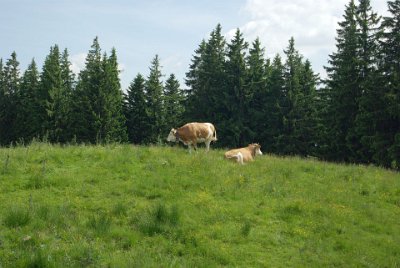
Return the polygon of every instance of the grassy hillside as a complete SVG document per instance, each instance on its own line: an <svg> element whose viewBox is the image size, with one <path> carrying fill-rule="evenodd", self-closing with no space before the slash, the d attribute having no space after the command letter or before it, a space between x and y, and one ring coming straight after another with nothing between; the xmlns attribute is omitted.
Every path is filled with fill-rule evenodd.
<svg viewBox="0 0 400 268"><path fill-rule="evenodd" d="M183 148L157 147L135 147L126 145L104 146L72 146L63 148L44 144L35 144L28 147L0 149L0 267L36 266L63 267L91 266L132 267L204 267L227 266L250 267L324 267L329 266L400 267L400 174L373 167L339 165L297 158L282 158L266 155L247 165L239 166L223 159L223 151L215 150L205 153L203 148L191 155Z"/></svg>

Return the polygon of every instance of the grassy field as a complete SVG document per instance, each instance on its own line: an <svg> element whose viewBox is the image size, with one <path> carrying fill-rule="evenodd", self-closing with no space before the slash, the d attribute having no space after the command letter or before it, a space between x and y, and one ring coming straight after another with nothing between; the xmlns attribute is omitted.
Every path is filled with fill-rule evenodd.
<svg viewBox="0 0 400 268"><path fill-rule="evenodd" d="M203 147L189 156L186 149L175 147L136 147L128 145L93 146L73 146L61 147L38 143L27 147L0 149L0 267L216 267L220 266L239 267L400 267L400 174L375 167L332 164L309 159L287 158L265 155L246 165L240 166L223 159L223 151L215 149L206 154Z"/></svg>

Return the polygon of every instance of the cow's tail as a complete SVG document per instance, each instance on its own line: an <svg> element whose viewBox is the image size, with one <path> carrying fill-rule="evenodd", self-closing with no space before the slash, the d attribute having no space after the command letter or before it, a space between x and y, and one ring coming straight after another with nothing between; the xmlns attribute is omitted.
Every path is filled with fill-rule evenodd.
<svg viewBox="0 0 400 268"><path fill-rule="evenodd" d="M214 126L213 140L216 141L217 141L217 135L215 127Z"/></svg>

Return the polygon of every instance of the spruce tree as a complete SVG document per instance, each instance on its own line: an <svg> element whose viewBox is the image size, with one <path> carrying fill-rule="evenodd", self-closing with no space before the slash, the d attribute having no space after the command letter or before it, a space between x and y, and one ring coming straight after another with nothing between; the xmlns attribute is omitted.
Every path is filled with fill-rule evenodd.
<svg viewBox="0 0 400 268"><path fill-rule="evenodd" d="M182 90L180 89L180 85L174 74L171 74L165 83L164 92L164 106L165 116L164 123L165 127L162 133L168 133L172 127L178 127L184 123L183 120L184 107L183 104L184 100L184 96Z"/></svg>
<svg viewBox="0 0 400 268"><path fill-rule="evenodd" d="M263 114L266 122L266 128L261 132L265 150L277 154L283 154L282 148L285 146L283 137L284 129L283 121L285 108L287 107L287 95L285 91L285 68L282 62L282 59L278 53L274 58L271 66L270 77L267 83L267 91L265 97L264 110Z"/></svg>
<svg viewBox="0 0 400 268"><path fill-rule="evenodd" d="M359 74L357 79L360 90L360 96L358 101L359 107L354 123L354 127L350 129L347 139L350 143L353 151L356 152L356 161L366 163L372 160L374 154L373 141L377 139L376 132L379 127L379 122L382 118L382 112L385 108L384 93L380 84L377 69L377 61L378 55L377 44L378 46L377 38L379 18L377 14L373 12L369 0L360 0L356 10L356 15L358 27L358 62Z"/></svg>
<svg viewBox="0 0 400 268"><path fill-rule="evenodd" d="M13 52L10 59L8 59L4 67L2 77L3 75L2 89L0 117L0 140L3 145L8 145L14 142L18 139L16 131L16 122L18 110L20 106L19 103L20 72L19 67L19 63L17 59L17 54Z"/></svg>
<svg viewBox="0 0 400 268"><path fill-rule="evenodd" d="M165 127L164 122L163 97L163 86L161 68L158 55L156 55L151 63L150 69L150 73L146 81L146 96L147 112L149 123L149 132L145 140L146 143L154 143L159 141L166 134L161 132Z"/></svg>
<svg viewBox="0 0 400 268"><path fill-rule="evenodd" d="M298 127L295 129L299 132L297 135L301 137L301 141L300 145L301 147L300 151L302 155L317 155L316 148L317 140L317 124L319 120L317 110L317 84L320 78L314 72L311 65L310 61L306 60L302 65L300 79L300 89L301 93L299 98L300 112L301 117L298 122Z"/></svg>
<svg viewBox="0 0 400 268"><path fill-rule="evenodd" d="M99 97L102 80L104 74L103 71L101 50L97 36L93 41L91 48L87 54L85 67L79 74L77 85L73 93L72 110L73 121L72 122L72 127L73 133L77 141L82 142L87 142L91 143L102 142L101 140L98 140L99 128L101 124L100 120L101 116L101 100Z"/></svg>
<svg viewBox="0 0 400 268"><path fill-rule="evenodd" d="M189 87L189 95L187 116L191 121L208 122L212 122L220 132L224 134L225 128L219 127L219 123L224 123L224 117L228 112L222 101L225 96L224 89L226 81L225 76L225 40L221 33L222 28L220 24L212 31L208 40L206 43L202 43L197 51L197 56L193 60L188 73L187 82Z"/></svg>
<svg viewBox="0 0 400 268"><path fill-rule="evenodd" d="M356 153L353 147L351 138L349 141L349 133L351 133L358 110L358 104L361 94L361 90L358 81L359 72L358 57L359 48L356 15L356 7L353 0L351 0L346 7L343 21L339 23L339 29L337 30L336 45L337 51L330 55L329 66L325 68L327 72L326 87L325 89L328 101L325 121L327 130L325 140L327 145L325 146L328 153L325 157L328 159L338 161L348 161L356 159Z"/></svg>
<svg viewBox="0 0 400 268"><path fill-rule="evenodd" d="M198 108L202 98L201 98L204 94L205 89L203 85L204 83L203 79L202 69L201 69L204 64L204 60L206 47L206 41L203 39L197 50L195 50L195 54L189 67L189 70L186 74L186 78L185 82L188 87L187 91L187 98L184 118L189 122L198 120L203 116Z"/></svg>
<svg viewBox="0 0 400 268"><path fill-rule="evenodd" d="M227 111L223 116L219 115L221 133L227 138L223 141L228 145L236 147L245 145L245 143L249 141L250 131L248 128L248 121L249 116L247 116L250 97L249 94L249 89L246 84L247 80L246 57L246 49L248 48L248 44L244 41L243 35L238 28L231 42L227 46L227 59L225 65L226 84L220 90L224 91L223 98L218 100L223 111Z"/></svg>
<svg viewBox="0 0 400 268"><path fill-rule="evenodd" d="M61 79L62 83L61 87L62 97L61 109L62 113L61 112L62 118L62 128L63 130L59 137L60 142L65 142L69 141L73 138L71 130L72 119L71 116L72 96L75 86L75 75L71 69L71 63L69 59L69 54L67 49L64 50L61 56L60 63Z"/></svg>
<svg viewBox="0 0 400 268"><path fill-rule="evenodd" d="M0 145L4 144L4 133L5 131L3 130L5 125L5 118L6 104L5 85L5 78L3 66L3 60L4 59L0 58L0 130L1 128L0 135Z"/></svg>
<svg viewBox="0 0 400 268"><path fill-rule="evenodd" d="M384 112L384 117L378 130L379 139L374 143L375 151L375 159L382 165L400 169L400 33L400 0L388 1L388 6L389 16L384 17L382 24L381 46L382 54L382 63L380 66L380 71L382 78L382 84L385 90L385 94L384 99L386 104L386 108Z"/></svg>
<svg viewBox="0 0 400 268"><path fill-rule="evenodd" d="M37 115L38 111L39 101L37 97L39 88L39 72L36 63L33 58L26 71L24 73L21 80L20 92L19 96L20 102L20 107L17 118L18 125L17 130L17 135L19 139L22 139L26 142L30 142L34 138L38 136L41 127L41 123Z"/></svg>
<svg viewBox="0 0 400 268"><path fill-rule="evenodd" d="M138 74L131 83L129 87L125 96L124 107L124 112L126 119L126 124L129 141L135 144L140 144L145 142L145 138L151 133L146 130L150 129L149 119L147 113L147 109L145 87L146 82L144 78L141 74Z"/></svg>
<svg viewBox="0 0 400 268"><path fill-rule="evenodd" d="M122 94L120 83L117 57L115 48L113 48L110 57L104 55L103 60L103 72L104 74L99 93L99 98L102 103L99 109L100 118L97 119L101 124L98 129L97 140L108 142L125 142L128 138L125 123L125 117L123 113L123 92Z"/></svg>
<svg viewBox="0 0 400 268"><path fill-rule="evenodd" d="M65 49L61 55L58 45L56 45L50 49L50 53L45 61L41 78L41 85L40 90L43 97L45 114L44 113L45 122L42 135L46 135L51 142L67 142L71 137L69 132L70 120L70 104L73 80L73 75L70 69L70 63L68 59L68 51Z"/></svg>
<svg viewBox="0 0 400 268"><path fill-rule="evenodd" d="M267 98L268 90L267 86L271 70L270 61L266 61L264 57L265 50L261 46L259 38L257 38L252 44L252 46L246 59L246 63L248 67L246 85L246 97L248 101L246 112L246 123L248 127L248 134L244 143L245 144L253 142L259 142L264 147L270 150L271 141L268 141L266 132L269 128L268 126L270 117L266 110L271 106L268 104L269 98Z"/></svg>
<svg viewBox="0 0 400 268"><path fill-rule="evenodd" d="M285 72L284 76L285 80L284 95L286 99L283 107L282 105L283 119L283 124L284 128L281 137L282 152L285 154L298 154L305 155L304 140L306 137L302 136L302 126L298 123L304 115L302 109L303 109L301 101L304 96L301 87L302 57L295 48L294 39L290 38L288 48L284 51L286 55Z"/></svg>

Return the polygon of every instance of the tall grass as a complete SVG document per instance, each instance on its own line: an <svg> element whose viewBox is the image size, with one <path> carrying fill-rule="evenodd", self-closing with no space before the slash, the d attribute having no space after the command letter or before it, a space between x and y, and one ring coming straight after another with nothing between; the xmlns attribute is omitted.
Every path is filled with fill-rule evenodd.
<svg viewBox="0 0 400 268"><path fill-rule="evenodd" d="M190 155L185 148L161 146L136 146L115 144L103 146L70 145L64 146L36 142L31 145L0 149L0 267L216 267L220 266L239 267L398 267L400 263L400 173L369 166L339 165L294 157L280 157L265 155L243 166L224 160L222 150L212 150L208 153L202 148Z"/></svg>
<svg viewBox="0 0 400 268"><path fill-rule="evenodd" d="M12 228L19 227L27 225L30 221L31 220L31 216L29 212L26 208L18 206L12 206L6 213L5 211L4 220L4 225L10 228Z"/></svg>

